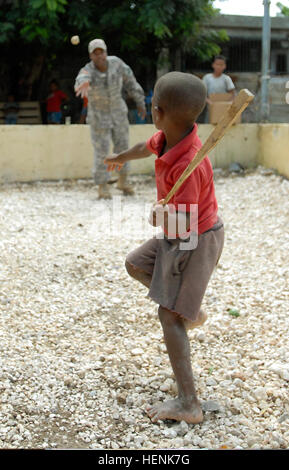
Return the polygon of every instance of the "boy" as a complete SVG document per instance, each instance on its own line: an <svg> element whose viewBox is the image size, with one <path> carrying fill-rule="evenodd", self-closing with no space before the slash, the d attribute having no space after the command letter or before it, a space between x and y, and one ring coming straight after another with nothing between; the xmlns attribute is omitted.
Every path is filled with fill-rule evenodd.
<svg viewBox="0 0 289 470"><path fill-rule="evenodd" d="M127 271L134 278L149 288L149 297L159 304L158 314L163 330L165 342L178 388L178 398L148 408L147 412L153 422L162 419L184 420L189 423L200 423L203 419L203 414L195 391L190 356L190 347L186 329L204 324L207 315L199 309L210 277L221 255L224 238L223 224L217 215L217 202L215 196L212 166L207 156L169 201L178 211L172 211L166 206L162 206L162 201L202 145L197 134L196 119L203 109L206 101L206 89L201 80L190 74L178 72L170 72L159 79L156 84L152 101L152 112L153 122L159 131L146 142L141 143L115 156L106 157L105 161L110 171L129 160L147 157L154 152L158 157L155 162L156 182L159 202L153 206L150 219L152 225L157 226L160 215L164 216L161 224L165 234L163 239L153 238L129 254L126 260ZM198 243L195 249L183 250L180 245L182 239L178 236L174 239L169 237L171 219L175 217L176 231L179 236L181 221L186 220L186 231L190 235L191 225L191 204L198 205ZM178 210L181 204L184 212Z"/></svg>
<svg viewBox="0 0 289 470"><path fill-rule="evenodd" d="M222 55L216 55L212 64L213 73L209 73L204 76L203 79L207 89L207 98L206 100L207 104L213 104L209 97L211 93L230 93L233 101L235 87L231 78L227 75L223 73L226 68L226 58ZM205 122L209 122L209 117L208 110L206 110Z"/></svg>
<svg viewBox="0 0 289 470"><path fill-rule="evenodd" d="M62 115L61 108L61 103L68 101L68 96L64 92L59 89L59 85L56 80L52 80L49 85L50 89L50 93L46 100L47 120L49 124L61 124Z"/></svg>

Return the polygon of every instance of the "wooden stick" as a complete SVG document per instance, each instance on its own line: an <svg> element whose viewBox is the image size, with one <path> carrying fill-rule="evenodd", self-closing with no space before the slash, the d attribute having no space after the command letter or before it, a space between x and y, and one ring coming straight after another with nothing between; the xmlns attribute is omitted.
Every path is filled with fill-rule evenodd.
<svg viewBox="0 0 289 470"><path fill-rule="evenodd" d="M163 202L163 205L167 204L175 193L206 156L218 143L237 118L254 98L254 96L248 89L242 89L234 100L231 106L225 113L204 144L184 171L173 187L167 195Z"/></svg>

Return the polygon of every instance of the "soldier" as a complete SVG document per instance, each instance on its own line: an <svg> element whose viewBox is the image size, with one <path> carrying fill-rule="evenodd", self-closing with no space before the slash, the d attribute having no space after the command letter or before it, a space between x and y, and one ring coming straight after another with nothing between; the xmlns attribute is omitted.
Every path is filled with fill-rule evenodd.
<svg viewBox="0 0 289 470"><path fill-rule="evenodd" d="M114 152L118 153L125 150L129 147L129 123L127 115L128 109L126 104L122 97L122 89L135 100L139 114L144 118L146 114L143 90L136 80L131 68L116 56L107 56L107 48L105 42L101 39L94 39L87 45L91 61L82 68L76 77L75 88L76 96L88 97L88 121L90 125L92 143L94 148L94 165L93 174L95 182L99 188L99 197L107 199L112 198L107 183L110 177L103 160L109 154L111 138L114 145ZM120 171L117 186L125 194L134 194L133 188L126 183L128 165L124 164Z"/></svg>

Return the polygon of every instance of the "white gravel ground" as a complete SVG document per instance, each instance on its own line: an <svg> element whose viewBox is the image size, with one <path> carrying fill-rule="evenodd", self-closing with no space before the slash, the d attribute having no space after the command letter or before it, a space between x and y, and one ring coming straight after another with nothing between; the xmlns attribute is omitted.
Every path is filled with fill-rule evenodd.
<svg viewBox="0 0 289 470"><path fill-rule="evenodd" d="M209 315L207 323L201 328L189 332L196 385L205 413L204 423L195 426L171 421L152 424L144 411L147 404L174 396L176 390L157 315L157 306L146 298L146 290L128 277L124 268L125 255L147 238L141 233L133 240L132 229L141 223L132 219L132 209L140 216L144 213L143 201L152 202L156 199L152 178L135 178L138 195L127 199L122 217L125 230L121 235L115 215L113 235L106 236L105 220L113 202L98 202L96 189L90 181L5 185L0 187L0 257L0 336L0 448L88 448L123 449L192 448L289 448L289 344L288 322L289 182L276 174L268 174L260 168L244 176L226 176L220 172L216 178L216 188L221 215L225 221L226 241L220 264L210 283L203 304Z"/></svg>

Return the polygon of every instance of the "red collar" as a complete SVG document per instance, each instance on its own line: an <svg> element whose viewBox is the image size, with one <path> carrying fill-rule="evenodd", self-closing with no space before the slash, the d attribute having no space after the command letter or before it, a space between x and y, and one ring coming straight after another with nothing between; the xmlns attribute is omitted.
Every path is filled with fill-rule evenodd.
<svg viewBox="0 0 289 470"><path fill-rule="evenodd" d="M158 158L165 163L170 166L174 164L176 160L178 160L180 156L188 152L192 147L195 143L197 132L198 127L196 123L195 123L193 128L191 132L173 147L161 156ZM160 144L159 153L160 153L163 147L165 139L165 134L163 133L160 140Z"/></svg>

